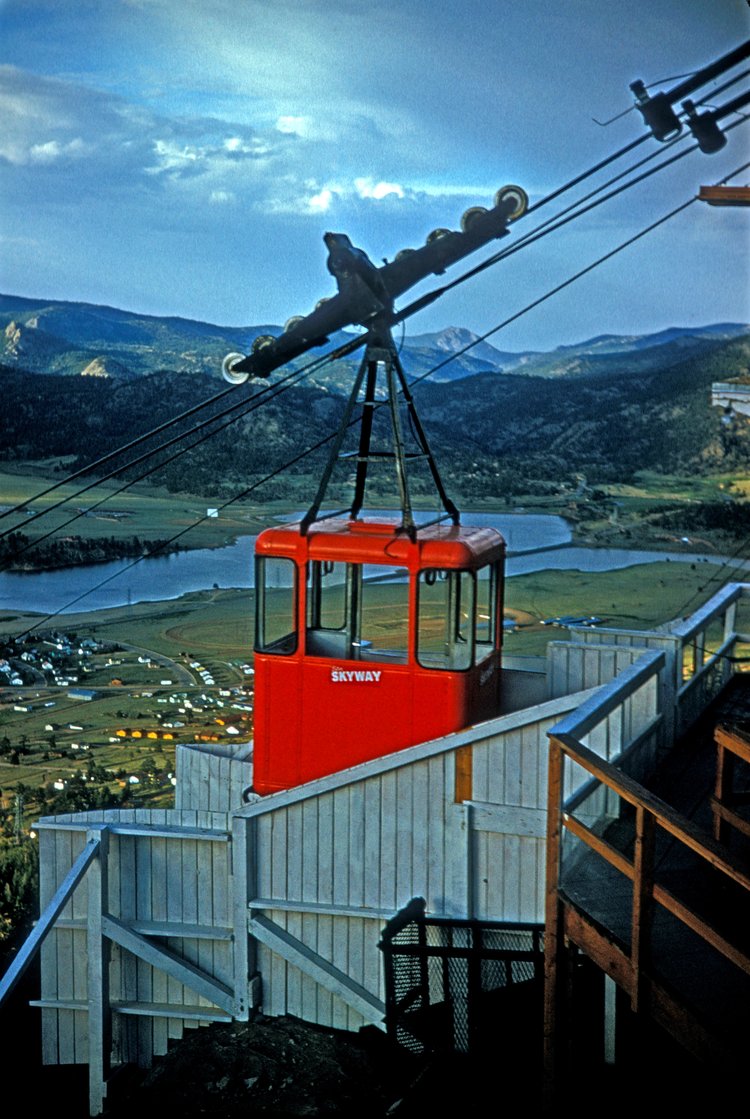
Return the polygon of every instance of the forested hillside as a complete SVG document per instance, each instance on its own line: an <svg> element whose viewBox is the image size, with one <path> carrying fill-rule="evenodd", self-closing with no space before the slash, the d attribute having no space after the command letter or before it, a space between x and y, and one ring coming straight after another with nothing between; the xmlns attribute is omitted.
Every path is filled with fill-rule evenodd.
<svg viewBox="0 0 750 1119"><path fill-rule="evenodd" d="M617 376L606 374L553 379L483 375L463 381L459 389L438 385L419 391L418 400L422 418L437 438L454 431L457 418L471 443L515 472L518 480L529 477L552 480L575 471L585 473L590 483L630 481L640 469L663 473L747 471L750 461L750 424L724 425L719 410L711 407L711 383L746 375L750 366L750 344L745 339L717 344L652 372Z"/></svg>
<svg viewBox="0 0 750 1119"><path fill-rule="evenodd" d="M536 483L554 483L584 472L590 484L628 481L639 471L709 473L746 472L750 466L750 424L722 425L720 411L710 405L711 382L749 374L750 340L746 337L704 344L680 360L668 349L670 363L655 371L637 367L630 373L595 372L555 378L488 372L450 383L422 382L414 392L418 409L444 476L464 498L505 498ZM61 460L57 470L71 471L98 459L227 388L217 376L163 372L125 380L53 375L31 376L1 365L4 421L0 427L0 461ZM218 497L284 468L308 448L335 433L346 398L317 385L292 387L276 396L269 386L255 383L227 391L209 407L154 439L148 448L189 430L212 414L238 406L229 416L215 421L215 427L230 424L208 438L209 427L189 435L129 472L133 478L162 463L151 477L171 489ZM317 475L327 452L323 447L313 456L300 460L255 496L280 497L294 474ZM101 469L107 472L144 452L141 447ZM179 452L199 439L199 444L185 453Z"/></svg>

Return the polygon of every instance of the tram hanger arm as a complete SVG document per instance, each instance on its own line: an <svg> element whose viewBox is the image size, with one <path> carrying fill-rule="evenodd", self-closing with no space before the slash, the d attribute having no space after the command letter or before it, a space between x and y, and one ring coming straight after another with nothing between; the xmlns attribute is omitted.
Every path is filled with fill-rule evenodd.
<svg viewBox="0 0 750 1119"><path fill-rule="evenodd" d="M310 315L291 318L280 336L262 335L255 339L250 355L228 354L221 370L227 382L239 384L251 377L267 377L276 369L311 349L326 343L331 334L355 324L369 328L376 319L381 323L396 323L393 301L430 274L440 275L450 266L493 240L508 235L508 223L523 215L529 200L521 187L508 186L498 190L493 208L473 207L463 215L461 231L435 230L421 249L401 251L394 260L379 267L344 234L328 232L323 237L329 251L327 267L336 280L339 293L328 299L322 299Z"/></svg>

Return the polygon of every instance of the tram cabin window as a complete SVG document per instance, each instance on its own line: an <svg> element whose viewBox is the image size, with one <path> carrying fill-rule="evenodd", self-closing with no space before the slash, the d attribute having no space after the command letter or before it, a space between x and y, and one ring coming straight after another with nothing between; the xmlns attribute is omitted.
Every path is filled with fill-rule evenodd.
<svg viewBox="0 0 750 1119"><path fill-rule="evenodd" d="M256 651L280 655L292 655L297 649L296 600L296 566L291 559L256 557Z"/></svg>
<svg viewBox="0 0 750 1119"><path fill-rule="evenodd" d="M407 658L408 632L408 578L406 570L395 576L397 581L385 583L373 578L373 573L361 565L327 560L311 561L308 568L306 650L307 655L342 659L365 660L386 660L391 663L405 663Z"/></svg>
<svg viewBox="0 0 750 1119"><path fill-rule="evenodd" d="M491 654L497 646L497 620L498 584L501 576L498 563L487 564L476 572L475 662L479 663Z"/></svg>
<svg viewBox="0 0 750 1119"><path fill-rule="evenodd" d="M497 566L487 565L476 572L462 570L428 569L419 573L418 593L417 662L424 667L454 671L465 670L485 659L495 649L496 617Z"/></svg>

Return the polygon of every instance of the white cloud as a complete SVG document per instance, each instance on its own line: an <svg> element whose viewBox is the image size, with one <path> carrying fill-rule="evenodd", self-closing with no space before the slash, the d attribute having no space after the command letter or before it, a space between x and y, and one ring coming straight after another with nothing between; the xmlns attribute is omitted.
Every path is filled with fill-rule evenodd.
<svg viewBox="0 0 750 1119"><path fill-rule="evenodd" d="M260 155L266 154L268 150L265 144L259 137L253 136L250 140L242 138L238 136L233 136L224 140L222 147L228 153L237 157L244 156L252 156L256 157Z"/></svg>
<svg viewBox="0 0 750 1119"><path fill-rule="evenodd" d="M154 142L155 166L145 169L152 173L179 171L184 170L188 167L193 165L202 157L197 149L186 146L181 147L173 142L159 139Z"/></svg>
<svg viewBox="0 0 750 1119"><path fill-rule="evenodd" d="M381 200L387 196L393 194L400 198L404 198L405 194L404 188L396 183L382 181L375 183L371 178L358 178L353 181L357 192L361 198L370 198L376 200Z"/></svg>
<svg viewBox="0 0 750 1119"><path fill-rule="evenodd" d="M308 204L310 211L317 213L325 212L330 208L334 195L330 188L324 188L309 199Z"/></svg>
<svg viewBox="0 0 750 1119"><path fill-rule="evenodd" d="M221 190L212 190L209 196L209 202L213 205L228 205L234 203L236 200L236 195L233 191Z"/></svg>
<svg viewBox="0 0 750 1119"><path fill-rule="evenodd" d="M68 158L81 158L91 150L91 146L86 144L81 138L77 137L65 143L55 140L50 140L44 143L32 145L28 152L29 162L51 163Z"/></svg>
<svg viewBox="0 0 750 1119"><path fill-rule="evenodd" d="M309 135L311 131L311 122L308 117L284 115L286 116L279 116L276 122L276 130L284 134L293 134L302 136Z"/></svg>

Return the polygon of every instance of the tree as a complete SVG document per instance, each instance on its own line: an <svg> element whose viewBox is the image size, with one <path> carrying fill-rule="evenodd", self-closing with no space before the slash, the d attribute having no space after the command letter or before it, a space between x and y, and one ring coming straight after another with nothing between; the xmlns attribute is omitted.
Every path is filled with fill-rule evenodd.
<svg viewBox="0 0 750 1119"><path fill-rule="evenodd" d="M36 911L38 904L38 850L35 842L28 838L22 838L20 842L13 842L6 839L0 839L0 944L20 925L23 920L31 917Z"/></svg>

